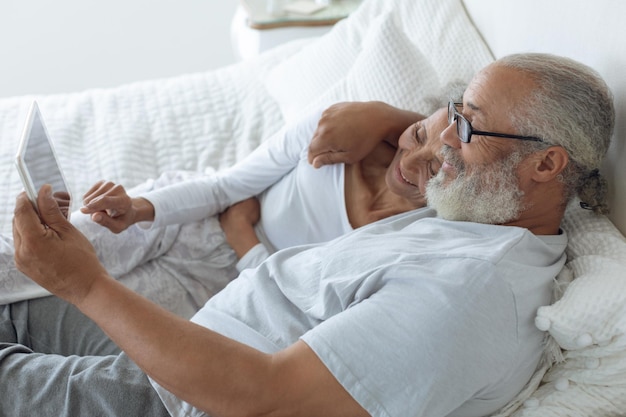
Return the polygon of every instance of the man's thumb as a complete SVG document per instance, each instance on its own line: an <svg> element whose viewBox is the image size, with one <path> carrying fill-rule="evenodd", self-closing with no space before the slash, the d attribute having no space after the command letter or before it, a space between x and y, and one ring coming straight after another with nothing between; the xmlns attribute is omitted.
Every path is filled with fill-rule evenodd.
<svg viewBox="0 0 626 417"><path fill-rule="evenodd" d="M37 199L37 204L41 220L50 227L55 230L67 224L68 222L66 218L61 211L55 199L52 194L52 187L48 184L44 184L40 190Z"/></svg>

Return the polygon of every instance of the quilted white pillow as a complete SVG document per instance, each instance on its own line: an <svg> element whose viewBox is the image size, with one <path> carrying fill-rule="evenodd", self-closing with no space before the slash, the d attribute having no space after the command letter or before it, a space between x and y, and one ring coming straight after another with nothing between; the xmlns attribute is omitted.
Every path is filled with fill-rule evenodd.
<svg viewBox="0 0 626 417"><path fill-rule="evenodd" d="M542 386L525 402L525 406L512 415L516 417L563 417L568 416L595 417L626 416L626 240L605 216L598 216L584 210L573 207L568 210L563 225L569 236L567 268L571 270L575 279L566 288L561 299L549 306L541 307L538 311L536 319L537 328L548 331L564 350L564 361L556 364L546 373Z"/></svg>
<svg viewBox="0 0 626 417"><path fill-rule="evenodd" d="M266 86L270 94L278 103L287 122L299 116L308 105L346 77L350 69L370 46L365 44L381 21L382 16L392 14L398 28L432 67L442 83L457 80L468 80L480 69L493 60L489 50L468 17L460 0L365 0L356 12L338 24L327 34L308 45L299 52L274 68L267 78ZM386 53L377 58L381 60L392 52L395 40L389 37ZM391 82L402 82L387 75Z"/></svg>
<svg viewBox="0 0 626 417"><path fill-rule="evenodd" d="M300 113L303 108L345 77L360 52L362 39L366 35L368 23L385 8L385 2L379 1L365 1L350 17L337 23L330 32L309 44L273 69L269 74L266 80L266 87L271 96L278 102L284 117L287 121L292 120Z"/></svg>
<svg viewBox="0 0 626 417"><path fill-rule="evenodd" d="M386 13L378 18L363 42L363 49L348 72L346 77L338 82L327 92L307 106L305 112L326 107L339 101L359 101L380 100L398 107L425 113L434 110L429 108L428 98L439 92L439 79L434 69L420 51L415 47L398 26L394 14Z"/></svg>

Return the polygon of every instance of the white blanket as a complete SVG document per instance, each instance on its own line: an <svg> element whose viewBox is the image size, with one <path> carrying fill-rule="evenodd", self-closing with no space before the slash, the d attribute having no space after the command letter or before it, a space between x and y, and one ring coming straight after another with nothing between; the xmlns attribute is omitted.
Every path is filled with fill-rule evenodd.
<svg viewBox="0 0 626 417"><path fill-rule="evenodd" d="M0 233L11 233L11 221L15 199L22 186L13 162L28 108L35 98L38 102L75 200L74 208L78 207L82 196L89 186L101 179L113 180L130 187L169 170L178 169L201 171L207 167L218 169L232 164L255 148L262 139L282 125L283 118L275 101L266 91L263 80L268 71L285 56L291 53L297 45L282 48L251 62L245 62L215 71L136 83L111 89L95 89L79 93L48 96L25 96L0 100Z"/></svg>

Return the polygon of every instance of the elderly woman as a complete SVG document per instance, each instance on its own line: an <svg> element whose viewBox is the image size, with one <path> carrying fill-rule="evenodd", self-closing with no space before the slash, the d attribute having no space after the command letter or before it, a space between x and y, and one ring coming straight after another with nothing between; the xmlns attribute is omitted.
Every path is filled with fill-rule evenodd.
<svg viewBox="0 0 626 417"><path fill-rule="evenodd" d="M323 111L318 111L275 134L247 157L229 169L210 175L183 173L169 173L134 190L131 198L123 187L109 182L100 182L85 194L82 212L90 216L73 215L73 222L92 241L108 271L130 287L181 316L190 317L209 298L237 276L237 270L256 266L276 250L297 245L328 241L358 227L392 215L425 206L425 184L439 169L439 134L448 125L444 108L427 118L413 112L401 110L380 102L338 103ZM5 304L23 299L37 298L49 294L9 266L0 279L16 281L15 291L2 292L0 302ZM236 203L258 195L262 217L253 201L241 203L223 213L220 226L217 215ZM12 245L6 244L0 256L12 258ZM115 236L101 225L120 235Z"/></svg>

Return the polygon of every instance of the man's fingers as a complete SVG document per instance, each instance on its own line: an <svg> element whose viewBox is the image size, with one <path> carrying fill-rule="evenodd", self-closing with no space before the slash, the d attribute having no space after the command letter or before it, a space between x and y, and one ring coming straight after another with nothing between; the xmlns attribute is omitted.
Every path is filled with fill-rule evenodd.
<svg viewBox="0 0 626 417"><path fill-rule="evenodd" d="M42 223L33 205L24 192L18 195L14 212L13 225L13 234L15 253L14 251L15 264L21 272L24 265L28 263L28 257L33 253L33 247L29 247L33 242L37 243L39 238L47 232L46 228Z"/></svg>
<svg viewBox="0 0 626 417"><path fill-rule="evenodd" d="M52 229L58 232L61 231L66 230L69 223L59 207L56 200L52 194L52 189L50 185L46 184L41 188L37 197L37 203L41 220Z"/></svg>
<svg viewBox="0 0 626 417"><path fill-rule="evenodd" d="M33 232L40 233L45 229L32 203L28 198L24 191L17 196L15 209L14 210L14 218L13 222L14 234L22 235Z"/></svg>
<svg viewBox="0 0 626 417"><path fill-rule="evenodd" d="M17 196L15 203L15 208L13 211L13 241L16 249L19 249L22 245L22 238L23 228L31 223L31 222L27 220L29 215L29 211L34 211L33 206L24 191Z"/></svg>

